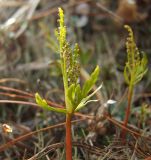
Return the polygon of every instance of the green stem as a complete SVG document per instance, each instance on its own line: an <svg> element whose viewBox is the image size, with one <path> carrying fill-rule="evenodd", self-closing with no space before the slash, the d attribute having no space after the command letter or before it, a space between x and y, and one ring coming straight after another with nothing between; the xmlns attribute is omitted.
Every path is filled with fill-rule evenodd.
<svg viewBox="0 0 151 160"><path fill-rule="evenodd" d="M131 106L132 102L133 92L134 86L130 86L129 88L128 95L128 105L126 109L126 112L124 122L124 127L127 127L128 121L130 116L131 110ZM125 139L126 135L126 130L124 129L123 128L122 133L121 135L123 140Z"/></svg>
<svg viewBox="0 0 151 160"><path fill-rule="evenodd" d="M66 160L72 160L72 142L71 127L71 123L72 115L68 113L66 115Z"/></svg>

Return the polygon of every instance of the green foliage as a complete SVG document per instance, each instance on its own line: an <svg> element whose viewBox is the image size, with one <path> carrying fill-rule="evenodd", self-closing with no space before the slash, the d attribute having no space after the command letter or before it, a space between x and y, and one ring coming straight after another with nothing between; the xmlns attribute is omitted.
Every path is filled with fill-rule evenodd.
<svg viewBox="0 0 151 160"><path fill-rule="evenodd" d="M35 95L36 103L44 109L48 110L62 113L66 113L66 110L61 108L57 108L49 106L45 99L42 99L40 95L37 93Z"/></svg>
<svg viewBox="0 0 151 160"><path fill-rule="evenodd" d="M140 121L140 122L143 126L144 128L146 124L145 123L148 118L151 117L151 111L149 105L145 103L144 102L141 106L134 108L133 107L133 112L135 115L136 113L138 117L138 121Z"/></svg>
<svg viewBox="0 0 151 160"><path fill-rule="evenodd" d="M90 77L85 83L82 89L82 96L85 97L86 97L86 96L92 88L93 86L96 82L99 74L99 70L100 70L98 66L97 66L93 72Z"/></svg>
<svg viewBox="0 0 151 160"><path fill-rule="evenodd" d="M141 55L135 43L135 42L132 29L129 27L131 26L125 25L125 27L128 31L129 32L129 36L128 36L126 44L127 52L127 60L124 70L124 76L126 81L129 86L133 86L139 82L143 77L147 71L147 59L146 55L142 53L143 57L141 59Z"/></svg>
<svg viewBox="0 0 151 160"><path fill-rule="evenodd" d="M82 99L76 108L75 111L77 111L81 109L87 104L91 102L96 102L99 100L89 100L93 95L94 97L94 94L102 88L102 83L96 90L89 95Z"/></svg>
<svg viewBox="0 0 151 160"><path fill-rule="evenodd" d="M46 46L55 52L58 52L59 48L57 43L54 39L54 38L50 36L51 32L50 34L50 30L45 24L41 23L39 24L41 29L43 30L45 38L46 38Z"/></svg>
<svg viewBox="0 0 151 160"><path fill-rule="evenodd" d="M67 96L69 97L71 106L73 106L73 110L77 109L76 110L76 111L84 107L87 103L91 101L87 101L95 94L93 93L97 93L95 91L91 94L88 96L88 94L92 88L95 83L96 83L99 73L99 68L98 65L92 73L90 77L84 84L82 88L82 90L79 84L74 84L70 85L69 89L68 90L68 94ZM99 86L98 88L100 89L101 87ZM97 90L98 92L98 89Z"/></svg>
<svg viewBox="0 0 151 160"><path fill-rule="evenodd" d="M89 95L88 94L97 80L99 75L100 70L98 66L95 69L88 80L85 82L82 88L78 82L80 77L80 68L79 59L80 51L78 45L79 44L75 44L74 48L72 49L66 39L66 27L64 24L64 15L63 11L60 7L59 10L59 25L58 29L54 32L59 42L58 47L55 44L55 48L60 48L59 49L60 55L61 71L62 69L63 80L65 93L65 97L66 109L57 109L53 107L48 106L47 102L43 99L36 92L36 96L35 96L37 104L45 109L47 109L63 113L73 113L78 110L82 108L88 103L92 101L97 101L95 100L89 100L101 87L102 85L97 88L94 92ZM51 41L48 37L47 40L51 43ZM53 45L53 43L49 45L49 46Z"/></svg>

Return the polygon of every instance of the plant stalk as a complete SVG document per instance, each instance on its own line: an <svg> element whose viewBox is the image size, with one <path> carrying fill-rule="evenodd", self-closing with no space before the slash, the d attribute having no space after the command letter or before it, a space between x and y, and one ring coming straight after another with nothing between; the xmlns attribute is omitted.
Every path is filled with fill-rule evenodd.
<svg viewBox="0 0 151 160"><path fill-rule="evenodd" d="M66 116L66 160L72 160L72 141L71 128L71 124L72 114L67 113Z"/></svg>
<svg viewBox="0 0 151 160"><path fill-rule="evenodd" d="M133 85L132 88L130 85L128 93L128 105L126 109L125 119L124 120L124 127L127 127L128 121L130 116L131 110L132 99L133 93L133 87L134 89ZM126 136L126 131L124 128L122 131L121 138L124 140Z"/></svg>

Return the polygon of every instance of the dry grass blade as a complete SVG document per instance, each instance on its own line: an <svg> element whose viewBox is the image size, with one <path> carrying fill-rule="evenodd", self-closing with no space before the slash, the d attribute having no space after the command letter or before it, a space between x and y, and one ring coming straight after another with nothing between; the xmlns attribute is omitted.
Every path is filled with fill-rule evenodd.
<svg viewBox="0 0 151 160"><path fill-rule="evenodd" d="M27 2L21 2L17 1L13 0L15 1L11 0L12 1L8 0L10 1L3 0L0 0L0 7L18 7L23 5L27 5Z"/></svg>
<svg viewBox="0 0 151 160"><path fill-rule="evenodd" d="M11 82L15 82L19 83L26 84L27 82L23 80L15 78L2 78L4 79L0 79L0 83Z"/></svg>
<svg viewBox="0 0 151 160"><path fill-rule="evenodd" d="M95 4L101 9L106 12L114 18L118 20L119 22L123 22L123 19L115 13L108 9L100 3Z"/></svg>
<svg viewBox="0 0 151 160"><path fill-rule="evenodd" d="M49 15L57 12L58 11L57 6L56 8L52 8L45 11L41 13L38 13L34 15L33 16L31 19L31 20L35 20L49 16ZM74 1L70 4L64 4L63 3L62 8L68 8L73 7L81 3L86 3L92 1L90 0L84 0L80 1Z"/></svg>
<svg viewBox="0 0 151 160"><path fill-rule="evenodd" d="M28 22L30 20L34 13L40 1L41 0L28 0L25 4L20 7L15 13L2 24L0 25L0 29L4 31L11 30L13 30L11 29L17 25L15 24L19 24L19 23L24 21L22 20L26 21L25 20ZM15 32L14 33L14 37L16 38L18 37L26 30L27 26L28 25L24 25L22 26Z"/></svg>
<svg viewBox="0 0 151 160"><path fill-rule="evenodd" d="M26 96L14 94L4 92L0 92L0 95L9 97L14 98L20 98L25 99L34 98L32 97Z"/></svg>
<svg viewBox="0 0 151 160"><path fill-rule="evenodd" d="M17 89L12 88L10 87L4 86L0 86L1 91L2 90L9 91L10 93L10 91L21 94L31 97L33 97L33 94L27 92Z"/></svg>
<svg viewBox="0 0 151 160"><path fill-rule="evenodd" d="M128 143L126 143L128 144L123 146L121 139L113 139L113 141L108 146L103 148L99 148L94 146L92 146L86 143L76 142L73 141L73 146L80 148L82 148L84 150L88 151L88 153L98 156L103 160L107 158L108 159L118 159L127 160L130 156L127 154L131 154L134 147L130 147L132 146ZM41 158L51 152L54 152L56 149L63 148L65 144L63 143L57 143L55 144L54 144L47 146L30 158L27 160L37 160ZM136 153L138 158L139 156L142 159L146 157L146 154L142 152L141 154L140 151L137 147ZM149 160L148 158L147 160Z"/></svg>
<svg viewBox="0 0 151 160"><path fill-rule="evenodd" d="M38 105L34 103L30 102L23 101L11 100L0 100L0 103L4 103L17 104L30 105L34 107L38 107Z"/></svg>
<svg viewBox="0 0 151 160"><path fill-rule="evenodd" d="M63 143L55 143L57 144L53 144L48 146L44 148L39 152L27 160L35 160L41 158L50 152L56 150L56 149L64 147L65 144ZM97 147L95 147L85 143L73 142L73 146L81 148L83 148L83 149L88 151L88 152L99 156L105 153L104 150Z"/></svg>

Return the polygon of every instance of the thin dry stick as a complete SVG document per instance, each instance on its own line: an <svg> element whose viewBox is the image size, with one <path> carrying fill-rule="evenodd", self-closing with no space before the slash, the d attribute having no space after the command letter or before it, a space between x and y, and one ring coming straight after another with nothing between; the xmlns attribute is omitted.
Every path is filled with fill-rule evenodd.
<svg viewBox="0 0 151 160"><path fill-rule="evenodd" d="M13 92L18 93L29 96L29 97L33 97L33 94L26 92L18 89L10 88L12 87L2 86L0 84L0 89L5 90L10 92L11 90Z"/></svg>
<svg viewBox="0 0 151 160"><path fill-rule="evenodd" d="M139 133L136 132L132 130L127 127L124 126L122 122L118 122L118 121L114 119L109 116L105 115L106 118L111 122L117 126L135 135L135 136L139 136L144 138L149 139L151 140L151 138L144 136L143 136ZM34 107L40 107L38 105L32 102L19 101L7 100L0 100L0 103L8 103L19 104L30 105ZM92 116L86 115L79 113L76 112L74 115L79 116L83 118L95 119L94 118L96 117Z"/></svg>
<svg viewBox="0 0 151 160"><path fill-rule="evenodd" d="M7 7L18 7L23 5L27 5L28 3L27 2L23 2L13 1L12 0L10 1L0 0L0 6L1 8L4 7L2 8Z"/></svg>
<svg viewBox="0 0 151 160"><path fill-rule="evenodd" d="M108 9L100 3L96 3L97 6L101 9L106 12L110 15L118 20L118 21L123 23L123 19L119 16L110 10Z"/></svg>
<svg viewBox="0 0 151 160"><path fill-rule="evenodd" d="M2 78L1 80L0 78L0 83L10 82L14 82L26 84L27 82L23 80L16 78Z"/></svg>
<svg viewBox="0 0 151 160"><path fill-rule="evenodd" d="M66 123L65 122L63 123L52 126L41 129L37 131L31 132L22 136L19 137L14 140L11 141L1 146L0 147L0 152L1 152L15 144L20 141L24 140L33 135L41 131L46 131L46 130L62 126ZM128 128L123 126L123 123L121 123L114 119L106 115L106 118L111 122L117 126L124 129L133 134L136 136L139 136L145 138L149 140L151 140L151 138L149 137L142 136L141 134L134 131ZM34 107L38 107L38 105L34 103L30 102L20 101L2 100L0 100L0 103L12 103L21 104L30 105ZM92 119L96 118L94 116L84 115L80 113L75 113L76 116L78 116L82 117L82 119L73 121L71 122L73 123L84 120L87 118Z"/></svg>
<svg viewBox="0 0 151 160"><path fill-rule="evenodd" d="M33 16L30 20L33 21L31 20L35 20L49 16L50 14L57 13L58 9L57 7L53 8L52 8L45 11L41 13L38 13L34 15ZM75 7L73 6L77 5L81 3L85 3L90 1L92 0L83 0L81 1L74 1L74 3L68 4L64 4L63 3L62 8L66 8Z"/></svg>
<svg viewBox="0 0 151 160"><path fill-rule="evenodd" d="M28 99L32 97L20 95L12 94L13 93L0 92L0 95L7 96L8 97L15 98Z"/></svg>
<svg viewBox="0 0 151 160"><path fill-rule="evenodd" d="M13 100L0 100L0 103L4 103L17 104L29 105L37 108L38 107L39 109L39 105L35 104L37 103L23 101ZM51 104L55 104L53 106L58 108L62 108L62 106L60 105L58 105L54 103L49 101L48 105L49 104L50 105Z"/></svg>
<svg viewBox="0 0 151 160"><path fill-rule="evenodd" d="M23 95L22 99L24 97L26 100L27 97L35 99L33 98L35 98L34 94L27 92L17 89L16 89L9 87L4 86L0 86L0 89L7 91L11 91L17 93L23 94L22 97ZM48 104L53 106L56 107L61 108L65 108L63 106L49 100L47 100L47 102ZM10 94L10 98L12 96L12 97L16 95L13 95ZM17 95L15 96L17 97L22 95ZM9 96L8 94L5 95ZM27 96L24 96L25 94ZM2 101L1 103L3 103ZM17 103L16 101L15 103Z"/></svg>
<svg viewBox="0 0 151 160"><path fill-rule="evenodd" d="M36 131L31 132L21 136L11 141L9 141L9 142L4 144L0 146L0 152L1 152L11 147L12 147L12 145L16 144L18 142L25 140L35 134L40 133L38 132L43 132L47 130L52 129L59 127L61 127L65 125L65 122L61 123L55 125L40 129ZM71 123L76 123L87 119L83 118L82 119L71 121Z"/></svg>
<svg viewBox="0 0 151 160"><path fill-rule="evenodd" d="M134 160L136 155L136 151L138 143L138 140L136 140L136 141L133 152L131 158L131 160Z"/></svg>
<svg viewBox="0 0 151 160"><path fill-rule="evenodd" d="M18 148L22 148L24 151L25 148L29 151L33 152L34 151L34 147L33 149L32 147L27 145L24 143L20 141L16 143L16 145ZM8 141L12 141L13 140L4 134L2 135L4 135L4 139Z"/></svg>
<svg viewBox="0 0 151 160"><path fill-rule="evenodd" d="M30 105L34 107L40 107L38 105L32 102L19 101L13 100L0 100L0 103L6 103L15 104L19 104Z"/></svg>
<svg viewBox="0 0 151 160"><path fill-rule="evenodd" d="M25 140L33 135L38 133L41 132L51 129L63 126L64 124L65 126L65 121L64 123L56 124L58 125L51 126L35 131L28 133L13 140L8 142L8 143L5 144L0 146L0 152L1 152L11 147L13 146L11 145L15 145L18 142ZM134 131L130 130L130 129L125 127L117 121L109 117L107 119L113 123L114 124L121 128L123 128L136 136L140 136L147 139L151 140L151 138L143 136L140 134ZM94 118L94 117L81 114L82 113L77 113L75 114L82 117L82 119L72 121L72 123L75 123L81 121L86 120L86 118L90 118L90 119Z"/></svg>
<svg viewBox="0 0 151 160"><path fill-rule="evenodd" d="M133 131L133 130L129 128L124 126L124 124L123 126L124 122L120 122L116 120L115 119L110 117L111 116L105 115L106 119L113 123L115 125L123 129L124 129L132 134L136 135L134 136L142 137L146 139L151 140L151 138L149 137L148 137L141 135L142 134L135 131ZM95 117L94 116L86 115L79 113L75 113L76 116L84 117L90 119L95 119Z"/></svg>
<svg viewBox="0 0 151 160"><path fill-rule="evenodd" d="M130 87L128 93L128 104L126 110L126 112L124 122L124 127L127 127L128 122L130 115L131 111L132 99L133 95L133 91L134 87ZM122 139L124 140L126 136L126 132L123 128L121 135Z"/></svg>

